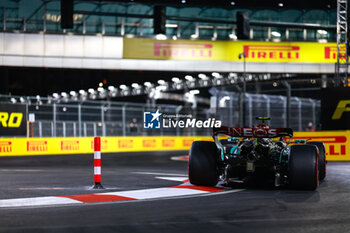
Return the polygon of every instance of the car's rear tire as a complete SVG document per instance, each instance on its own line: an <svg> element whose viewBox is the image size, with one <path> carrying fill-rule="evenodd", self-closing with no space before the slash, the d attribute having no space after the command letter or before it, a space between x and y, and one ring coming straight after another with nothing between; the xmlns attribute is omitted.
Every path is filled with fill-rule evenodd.
<svg viewBox="0 0 350 233"><path fill-rule="evenodd" d="M217 156L218 150L214 142L204 141L194 141L191 146L189 158L189 179L191 184L202 186L215 186L218 181L217 160Z"/></svg>
<svg viewBox="0 0 350 233"><path fill-rule="evenodd" d="M318 156L316 147L312 145L294 145L290 147L289 164L289 182L292 188L298 189L315 190L318 186L319 181L318 174Z"/></svg>
<svg viewBox="0 0 350 233"><path fill-rule="evenodd" d="M326 155L324 143L322 142L311 141L311 142L306 143L308 144L317 146L317 147L319 151L319 180L324 180L326 176L326 163L327 163L326 159Z"/></svg>

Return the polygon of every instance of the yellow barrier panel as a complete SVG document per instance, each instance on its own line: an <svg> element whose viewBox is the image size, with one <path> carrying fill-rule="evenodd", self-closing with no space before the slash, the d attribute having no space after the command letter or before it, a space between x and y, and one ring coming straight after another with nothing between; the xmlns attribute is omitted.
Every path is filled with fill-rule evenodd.
<svg viewBox="0 0 350 233"><path fill-rule="evenodd" d="M293 139L305 139L312 138L313 141L320 141L324 142L326 151L327 161L350 161L350 149L349 145L350 137L350 131L321 131L319 132L296 132Z"/></svg>
<svg viewBox="0 0 350 233"><path fill-rule="evenodd" d="M65 154L72 154L93 153L94 149L94 142L93 137L83 137L81 138L4 138L0 139L0 156L31 155ZM211 140L210 136L201 138L197 137L101 137L101 152L123 152L146 151L173 150L188 150L194 140Z"/></svg>
<svg viewBox="0 0 350 233"><path fill-rule="evenodd" d="M94 147L93 137L84 137L80 138L0 138L0 156L16 156L62 154L78 154L93 153ZM101 152L109 153L121 152L154 151L188 150L194 140L207 140L211 141L212 137L101 137ZM315 141L321 141L325 143L327 156L327 160L332 161L350 161L350 147L348 142L350 141L350 131L324 131L320 132L296 132L293 139L306 139L311 138Z"/></svg>
<svg viewBox="0 0 350 233"><path fill-rule="evenodd" d="M239 53L246 52L246 62L276 62L285 63L289 62L306 63L336 63L337 48L336 43L299 42L269 42L247 41L209 41L203 40L199 41L183 40L166 40L162 41L153 39L141 38L124 38L123 58L130 59L146 59L169 60L182 60L215 61L243 61L238 59ZM345 47L340 48L345 50Z"/></svg>

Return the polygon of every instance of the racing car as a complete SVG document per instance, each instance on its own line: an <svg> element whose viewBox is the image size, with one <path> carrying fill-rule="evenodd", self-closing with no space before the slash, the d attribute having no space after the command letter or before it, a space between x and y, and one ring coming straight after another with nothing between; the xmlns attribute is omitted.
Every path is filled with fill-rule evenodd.
<svg viewBox="0 0 350 233"><path fill-rule="evenodd" d="M239 182L243 183L251 178L263 178L263 180L275 187L286 186L295 189L315 190L319 184L326 176L326 156L324 142L305 140L294 140L291 146L294 131L290 128L272 128L265 122L272 119L265 117L256 117L263 122L252 128L239 128L223 126L213 129L213 136L214 142L210 141L196 141L192 143L189 155L189 179L192 184L202 186L216 186L220 180L224 184L229 185L230 183ZM229 138L219 140L219 135L224 135Z"/></svg>

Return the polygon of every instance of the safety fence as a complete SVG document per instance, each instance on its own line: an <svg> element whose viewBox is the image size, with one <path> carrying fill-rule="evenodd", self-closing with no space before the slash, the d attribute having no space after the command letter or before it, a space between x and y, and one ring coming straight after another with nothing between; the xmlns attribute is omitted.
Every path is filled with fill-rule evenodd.
<svg viewBox="0 0 350 233"><path fill-rule="evenodd" d="M144 112L154 112L158 109L163 115L189 115L195 118L203 121L209 119L209 111L205 109L170 105L157 105L153 107L139 104L129 104L95 102L95 105L78 103L65 104L65 103L55 104L28 105L28 112L35 115L35 120L33 123L33 137L76 137L99 136L150 136L154 135L165 136L175 136L210 135L212 130L207 128L187 128L181 129L177 127L154 129L145 129L143 124ZM179 117L175 119L180 121L184 117Z"/></svg>
<svg viewBox="0 0 350 233"><path fill-rule="evenodd" d="M251 127L257 123L255 117L260 116L267 116L273 119L269 122L271 126L276 128L281 127L289 127L296 131L304 131L309 130L310 124L317 129L321 129L320 121L321 105L321 101L319 100L308 98L290 97L278 95L251 94L247 93L244 97L243 104L244 108L243 110L243 126ZM241 125L239 120L240 118L240 101L241 95L237 92L233 92L221 91L216 94L214 101L216 102L216 113L224 125L238 126Z"/></svg>
<svg viewBox="0 0 350 233"><path fill-rule="evenodd" d="M16 156L39 155L70 154L94 154L94 137L66 138L60 137L54 138L0 138L0 156ZM212 137L171 137L167 136L157 137L153 136L147 137L133 136L135 137L101 137L101 153L108 153L129 152L146 151L155 151L188 150L194 140L206 140L211 141ZM296 132L293 139L307 139L312 138L313 141L321 141L325 143L326 148L327 160L332 161L350 161L350 147L348 142L350 141L350 131L325 131L321 132Z"/></svg>
<svg viewBox="0 0 350 233"><path fill-rule="evenodd" d="M56 101L52 99L39 97L28 97L0 96L0 105L9 109L9 104L26 106L26 116L22 119L32 122L28 132L28 136L39 137L82 137L101 136L105 137L114 136L208 136L212 135L212 128L184 127L161 127L157 129L148 129L144 127L144 113L158 111L164 115L173 116L171 121L185 121L190 118L204 121L214 118L221 121L222 125L251 127L257 124L256 116L267 116L272 118L270 123L273 128L289 127L296 131L305 131L309 129L309 123L313 125L312 130L320 129L320 101L315 99L245 93L243 103L244 109L240 107L242 95L236 92L218 91L211 96L210 106L204 106L193 103L185 103L177 105L165 104L159 104L154 101L149 101L145 104L133 103L126 103L114 101L78 101L64 100ZM0 134L7 137L13 134ZM244 121L239 120L243 115ZM9 111L5 109L1 111Z"/></svg>

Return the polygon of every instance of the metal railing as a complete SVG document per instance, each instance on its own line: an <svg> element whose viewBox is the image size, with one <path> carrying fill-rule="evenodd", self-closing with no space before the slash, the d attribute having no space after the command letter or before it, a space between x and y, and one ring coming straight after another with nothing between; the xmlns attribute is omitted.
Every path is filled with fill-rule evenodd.
<svg viewBox="0 0 350 233"><path fill-rule="evenodd" d="M255 119L256 116L267 116L273 118L270 123L272 127L289 127L296 131L304 131L308 129L310 123L318 129L320 129L320 123L321 101L309 98L290 97L290 107L289 111L290 113L289 126L288 123L288 100L287 96L258 94L245 94L244 101L245 111L244 118L245 126L251 127L257 123ZM235 126L239 126L239 116L240 108L239 104L240 100L240 94L235 92L228 92L224 91L217 93L216 100L217 104L216 115L218 115L223 124Z"/></svg>
<svg viewBox="0 0 350 233"><path fill-rule="evenodd" d="M19 9L8 7L3 7L0 22L2 25L2 31L11 31L61 33L72 32L78 34L95 34L123 36L128 35L144 37L153 36L153 15L145 13L143 14L99 12L95 11L75 10L74 19L74 26L72 30L61 29L60 24L60 11L57 9L47 9L45 2L35 11L36 17L21 18L17 17L9 17L7 11L15 12ZM326 25L310 23L284 22L276 22L256 20L250 20L250 39L259 40L270 40L315 41L320 40L335 41L335 25ZM236 40L236 21L229 19L213 19L173 16L167 16L168 23L166 25L168 37L200 39L215 39ZM278 32L278 37L274 36L273 30ZM91 20L91 15L97 19Z"/></svg>
<svg viewBox="0 0 350 233"><path fill-rule="evenodd" d="M186 129L172 128L150 129L144 129L143 124L143 116L145 111L155 112L158 108L161 113L169 115L187 115L189 114L198 119L205 120L209 118L209 113L208 109L202 108L192 108L192 106L183 106L160 104L154 105L154 102L147 104L126 103L107 101L71 101L56 103L52 103L50 99L33 97L22 98L23 102L27 107L28 120L30 114L34 116L35 120L33 123L33 137L75 137L98 136L172 136L211 135L211 129L202 129L190 128ZM5 101L6 97L2 96L0 101ZM14 99L14 96L7 98L9 100Z"/></svg>
<svg viewBox="0 0 350 233"><path fill-rule="evenodd" d="M160 113L170 115L190 115L194 118L205 121L210 118L215 118L222 121L222 125L237 126L241 126L239 118L241 109L240 106L240 94L235 92L219 91L212 98L210 107L200 107L192 103L188 103L184 105L178 105L156 104L155 101L150 101L146 104L127 103L108 101L72 101L52 102L52 99L45 98L31 97L0 96L0 102L14 103L16 99L21 101L16 103L26 105L28 121L30 115L36 119L33 123L33 137L76 137L99 136L181 136L204 135L211 135L213 129L209 128L183 128L175 127L155 129L145 129L143 123L144 112L155 112L158 108ZM251 94L246 93L244 99L244 104L245 108L244 117L245 127L251 127L257 123L255 119L256 116L267 116L272 117L271 127L290 127L297 131L303 131L307 129L310 122L319 128L320 120L320 101L307 98L290 97L289 104L286 96ZM187 120L186 116L175 117L175 120ZM289 125L288 124L288 105L290 114Z"/></svg>

